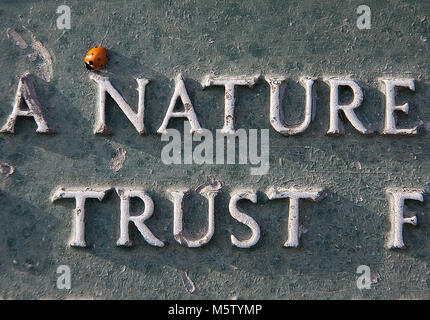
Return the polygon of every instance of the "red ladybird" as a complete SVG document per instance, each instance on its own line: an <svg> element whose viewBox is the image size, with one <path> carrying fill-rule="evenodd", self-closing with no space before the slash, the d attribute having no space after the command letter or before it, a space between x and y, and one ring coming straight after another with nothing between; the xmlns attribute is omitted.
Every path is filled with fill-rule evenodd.
<svg viewBox="0 0 430 320"><path fill-rule="evenodd" d="M84 60L86 68L89 70L100 70L105 67L108 62L109 58L108 52L106 48L99 46L95 47L88 51Z"/></svg>

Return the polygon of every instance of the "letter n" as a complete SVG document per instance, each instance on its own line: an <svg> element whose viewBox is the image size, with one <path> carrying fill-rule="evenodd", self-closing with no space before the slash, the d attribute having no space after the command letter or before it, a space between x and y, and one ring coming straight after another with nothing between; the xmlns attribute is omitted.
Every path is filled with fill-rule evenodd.
<svg viewBox="0 0 430 320"><path fill-rule="evenodd" d="M99 93L98 91L97 122L94 132L96 134L108 134L112 131L106 126L105 119L105 115L106 93L108 93L118 105L136 129L140 135L145 133L144 116L145 107L144 102L145 90L146 86L149 82L149 80L145 78L137 78L139 97L137 114L112 85L109 79L92 75L91 79L95 81L98 85Z"/></svg>

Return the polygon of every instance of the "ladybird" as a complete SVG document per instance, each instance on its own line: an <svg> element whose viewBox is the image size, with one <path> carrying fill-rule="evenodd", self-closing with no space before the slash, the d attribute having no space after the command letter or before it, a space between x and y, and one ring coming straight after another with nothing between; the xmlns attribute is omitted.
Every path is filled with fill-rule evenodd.
<svg viewBox="0 0 430 320"><path fill-rule="evenodd" d="M93 48L89 50L84 59L85 65L88 70L100 70L105 67L108 62L109 58L108 52L106 48L99 46Z"/></svg>

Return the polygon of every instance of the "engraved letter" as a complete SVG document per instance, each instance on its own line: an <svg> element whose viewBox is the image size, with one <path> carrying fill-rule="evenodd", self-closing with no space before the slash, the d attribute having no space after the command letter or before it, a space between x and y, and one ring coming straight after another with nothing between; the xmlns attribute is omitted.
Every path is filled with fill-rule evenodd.
<svg viewBox="0 0 430 320"><path fill-rule="evenodd" d="M138 103L138 110L136 114L119 93L112 85L109 78L91 75L91 79L95 81L98 85L98 90L97 123L94 132L96 134L110 134L110 129L106 126L105 119L105 114L106 92L110 95L134 126L140 135L141 134L145 133L144 116L145 108L144 99L146 86L149 82L149 80L145 78L137 78L139 96Z"/></svg>
<svg viewBox="0 0 430 320"><path fill-rule="evenodd" d="M408 218L404 218L404 201L407 199L423 202L423 195L421 191L398 191L388 189L387 194L389 198L390 212L391 229L388 244L388 248L404 248L405 246L403 239L403 224L407 223L411 224L415 226L417 223L417 217L415 216Z"/></svg>
<svg viewBox="0 0 430 320"><path fill-rule="evenodd" d="M169 192L173 199L174 207L174 222L173 231L174 237L178 243L190 248L199 247L209 242L213 235L214 231L214 200L216 196L221 188L221 183L217 183L213 185L208 185L201 189L199 193L206 197L208 201L209 206L208 229L205 235L201 239L195 240L189 240L184 237L183 232L183 216L184 200L184 196L188 194L188 190L186 191L169 191Z"/></svg>
<svg viewBox="0 0 430 320"><path fill-rule="evenodd" d="M396 87L408 87L411 91L415 91L414 79L405 79L403 80L383 80L385 84L386 90L385 94L386 96L385 124L382 134L391 134L412 135L417 133L418 126L413 128L405 129L400 129L396 128L396 121L394 111L398 110L408 114L409 108L408 102L402 105L396 105L395 98L396 100Z"/></svg>
<svg viewBox="0 0 430 320"><path fill-rule="evenodd" d="M70 242L70 246L81 247L86 247L85 234L85 202L87 198L95 198L101 201L105 194L108 189L105 188L101 189L91 189L87 188L79 189L72 189L60 188L53 194L52 201L60 199L69 198L74 198L76 202L74 225L74 229L72 233L72 238Z"/></svg>
<svg viewBox="0 0 430 320"><path fill-rule="evenodd" d="M286 79L269 78L265 80L270 84L270 122L273 128L278 132L284 135L294 135L305 131L309 125L313 117L314 101L313 96L313 85L314 81L310 79L301 79L301 81L304 85L306 90L306 97L305 114L304 119L302 123L294 126L286 126L284 119L282 106L282 97L285 90L281 90L284 84L286 84Z"/></svg>
<svg viewBox="0 0 430 320"><path fill-rule="evenodd" d="M231 235L231 241L233 245L242 248L249 248L254 245L259 241L260 237L260 229L258 224L253 218L246 214L240 211L237 206L237 202L242 199L246 199L251 201L253 203L257 203L257 194L250 192L240 192L235 194L231 197L229 205L229 209L230 213L233 218L249 227L253 233L249 239L240 241L233 235Z"/></svg>
<svg viewBox="0 0 430 320"><path fill-rule="evenodd" d="M187 92L185 86L182 76L178 75L176 82L174 93L172 97L165 117L161 126L157 131L157 133L164 134L166 133L166 130L169 120L174 117L187 118L189 121L191 126L190 133L196 132L199 133L202 131L192 104ZM184 106L184 111L180 112L173 112L178 98L180 98Z"/></svg>
<svg viewBox="0 0 430 320"><path fill-rule="evenodd" d="M14 104L12 112L9 116L5 125L1 128L0 133L14 133L14 127L18 116L33 117L37 125L37 129L36 132L41 133L52 133L44 117L43 108L38 99L35 89L34 85L34 81L30 73L26 73L19 79L18 87L16 92ZM26 104L29 110L22 110L21 107L23 100Z"/></svg>
<svg viewBox="0 0 430 320"><path fill-rule="evenodd" d="M357 117L353 110L359 106L363 100L363 93L361 89L356 82L350 80L330 79L328 81L330 85L330 126L327 134L343 134L343 130L340 126L339 119L339 111L343 111L347 119L348 119L355 129L364 134L370 133L370 131L364 127L364 126ZM346 105L339 105L339 86L347 86L351 88L353 92L353 100L350 104Z"/></svg>
<svg viewBox="0 0 430 320"><path fill-rule="evenodd" d="M309 190L303 190L280 188L271 188L267 194L270 200L274 199L278 199L289 198L288 230L288 238L284 245L286 247L298 247L300 234L299 233L299 199L310 199L316 202L320 200L324 195L323 189Z"/></svg>
<svg viewBox="0 0 430 320"><path fill-rule="evenodd" d="M203 82L203 87L214 86L225 86L225 108L224 125L221 131L222 133L231 134L235 134L235 129L234 125L235 119L234 113L235 103L235 86L239 85L242 86L248 86L250 89L258 79L258 77L249 78L241 79L214 79L209 77Z"/></svg>
<svg viewBox="0 0 430 320"><path fill-rule="evenodd" d="M132 243L129 237L129 222L133 222L144 238L151 246L163 247L164 243L156 237L154 235L145 224L144 222L152 216L154 209L154 203L148 194L143 191L129 190L117 188L115 189L121 200L120 207L121 212L120 227L120 237L117 242L117 246L132 246ZM144 201L145 207L144 212L137 216L130 216L130 198L137 197Z"/></svg>

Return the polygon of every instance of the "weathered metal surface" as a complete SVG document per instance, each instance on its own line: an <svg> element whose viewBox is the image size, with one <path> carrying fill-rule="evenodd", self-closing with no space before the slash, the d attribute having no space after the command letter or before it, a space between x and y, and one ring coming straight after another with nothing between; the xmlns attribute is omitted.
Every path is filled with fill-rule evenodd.
<svg viewBox="0 0 430 320"><path fill-rule="evenodd" d="M11 113L20 77L29 71L33 76L37 93L53 135L37 134L35 119L19 117L13 134L0 135L0 298L66 298L211 299L370 298L430 298L430 212L428 197L430 173L429 141L430 113L429 65L430 1L366 1L372 12L371 29L360 29L356 26L358 1L70 1L63 3L71 8L70 29L57 29L58 1L1 1L0 6L0 122L3 127ZM178 83L182 78L200 126L214 133L216 129L270 129L270 171L264 175L251 175L248 164L189 164L165 165L160 159L163 143L158 133ZM137 113L138 97L136 78L151 80L145 87L145 130L135 127L112 98L106 98L106 123L112 135L95 135L100 123L98 86L84 67L83 57L91 47L101 44L110 50L110 62L103 74ZM373 135L362 134L344 118L345 135L327 135L330 123L330 78L354 79L361 87L364 100L356 110L357 117ZM164 246L150 246L131 222L129 226L133 247L116 246L120 238L120 224L130 219L123 190L143 190L154 202L153 216L138 218ZM385 87L382 79L414 79L415 91L400 89L396 104L409 103L409 115L398 112L399 129L422 125L417 135L382 135L385 123ZM324 189L325 197L316 202L300 200L298 227L290 231L301 238L298 248L286 248L289 200L268 200L270 187ZM102 200L85 200L85 249L68 246L78 208L73 199L50 202L58 187L99 189L111 188ZM417 226L403 225L405 250L387 248L391 225L403 216L390 217L388 189L409 192L418 199L422 191L424 202L407 201L403 218L417 217ZM305 123L291 130L305 130L299 135L281 135L271 127L271 79L288 78L284 103L285 123ZM232 246L231 235L242 241L251 237L251 230L228 213L230 200L235 194L242 197L236 217L245 211L261 228L251 249ZM175 227L172 192L192 190L184 199L183 230ZM262 75L253 86L210 86L203 89L206 79L252 79L256 75ZM370 266L372 289L357 289L357 266ZM223 183L217 195L203 195L201 186L207 184L207 177ZM71 289L57 289L58 270L71 271ZM314 110L306 100L309 91L299 82L304 78L313 81L316 99ZM129 203L132 212L146 211L142 201L132 197ZM213 199L214 233L210 235L207 221L211 211L207 199ZM206 245L193 249L180 244L191 240L210 240ZM168 127L183 130L183 119L168 122ZM227 94L235 97L234 115L227 105ZM341 100L347 103L351 93L341 89ZM399 202L390 209L400 212Z"/></svg>

